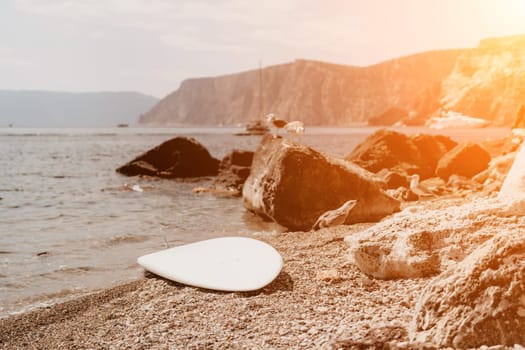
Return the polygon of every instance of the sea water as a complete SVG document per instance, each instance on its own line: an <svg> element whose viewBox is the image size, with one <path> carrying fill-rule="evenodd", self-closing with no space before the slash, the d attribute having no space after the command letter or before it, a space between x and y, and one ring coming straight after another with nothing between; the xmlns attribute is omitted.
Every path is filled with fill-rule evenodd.
<svg viewBox="0 0 525 350"><path fill-rule="evenodd" d="M139 278L144 272L135 262L138 256L169 247L214 237L238 235L249 236L256 232L277 232L283 228L266 223L245 210L240 199L193 193L192 188L211 185L213 178L186 181L127 177L117 174L115 169L145 151L175 136L182 135L193 137L203 144L218 160L233 149L255 150L260 141L260 136L239 137L232 134L242 130L233 128L180 128L48 129L24 129L6 128L0 131L0 317ZM347 156L354 147L377 128L312 128L295 140L335 156ZM510 133L506 128L488 129L438 131L460 141L504 137ZM414 128L400 130L407 133L439 133L434 130ZM132 185L139 185L145 192L129 191Z"/></svg>

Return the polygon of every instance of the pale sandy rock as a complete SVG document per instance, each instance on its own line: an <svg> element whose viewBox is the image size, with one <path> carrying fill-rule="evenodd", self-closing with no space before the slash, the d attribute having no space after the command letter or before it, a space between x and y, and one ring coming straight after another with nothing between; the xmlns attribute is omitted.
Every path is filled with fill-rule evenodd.
<svg viewBox="0 0 525 350"><path fill-rule="evenodd" d="M334 283L341 282L343 279L341 275L338 271L337 269L327 269L329 270L324 270L318 271L316 275L316 279L325 282Z"/></svg>
<svg viewBox="0 0 525 350"><path fill-rule="evenodd" d="M346 218L345 223L374 222L398 210L400 206L399 202L382 191L379 184L381 181L373 174L348 161L332 158L310 148L284 138L269 135L264 137L255 153L250 175L243 186L243 201L246 208L291 230L310 230L319 217L328 211L339 208L349 200L357 200Z"/></svg>
<svg viewBox="0 0 525 350"><path fill-rule="evenodd" d="M479 199L463 205L442 205L441 209L425 210L420 206L407 207L399 213L361 232L346 236L345 240L349 248L349 260L369 276L380 279L415 278L436 275L463 259L481 244L503 230L510 231L525 227L525 219L521 217L525 212L525 200L503 201L494 198L490 199Z"/></svg>
<svg viewBox="0 0 525 350"><path fill-rule="evenodd" d="M437 277L425 287L415 309L415 315L409 329L411 340L419 342L430 342L439 347L470 348L485 345L504 345L525 344L525 271L525 236L517 230L511 233L504 232L496 236L474 251L461 262Z"/></svg>

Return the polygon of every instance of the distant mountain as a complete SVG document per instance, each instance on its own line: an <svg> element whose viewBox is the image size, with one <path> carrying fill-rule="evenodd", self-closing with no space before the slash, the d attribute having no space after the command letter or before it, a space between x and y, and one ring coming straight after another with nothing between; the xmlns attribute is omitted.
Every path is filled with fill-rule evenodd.
<svg viewBox="0 0 525 350"><path fill-rule="evenodd" d="M292 63L268 67L262 71L264 108L263 113L274 113L281 118L302 120L308 125L348 125L356 123L366 123L369 119L395 107L410 110L416 102L418 109L428 108L428 104L435 103L435 90L442 80L450 74L458 57L465 50L445 50L422 53L392 60L366 67L346 66L314 61L298 60ZM241 73L209 78L190 79L183 82L178 89L160 101L155 107L140 118L140 123L149 124L175 125L180 124L207 125L226 125L243 124L258 118L259 110L259 70L254 70Z"/></svg>
<svg viewBox="0 0 525 350"><path fill-rule="evenodd" d="M8 125L19 126L48 127L110 127L119 124L130 124L137 123L140 115L149 110L158 102L157 98L134 92L99 92L79 93L17 90L0 90L0 127Z"/></svg>

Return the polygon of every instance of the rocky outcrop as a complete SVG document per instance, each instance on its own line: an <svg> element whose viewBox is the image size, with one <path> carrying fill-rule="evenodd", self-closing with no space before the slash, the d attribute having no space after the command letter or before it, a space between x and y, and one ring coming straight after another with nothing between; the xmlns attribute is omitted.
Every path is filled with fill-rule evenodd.
<svg viewBox="0 0 525 350"><path fill-rule="evenodd" d="M491 158L487 151L478 145L471 143L466 143L458 145L445 154L439 161L436 168L436 175L447 181L451 175L457 175L469 178L487 169Z"/></svg>
<svg viewBox="0 0 525 350"><path fill-rule="evenodd" d="M223 158L219 165L219 172L217 177L214 182L213 187L218 190L226 190L233 191L240 196L244 184L250 173L251 166L253 159L254 151L234 150Z"/></svg>
<svg viewBox="0 0 525 350"><path fill-rule="evenodd" d="M367 275L380 279L416 278L436 275L455 265L485 242L497 234L517 232L525 228L525 221L516 217L525 214L525 200L501 201L496 199L472 201L459 207L443 201L443 209L425 210L420 207L409 207L371 227L356 234L344 237L349 249L349 260Z"/></svg>
<svg viewBox="0 0 525 350"><path fill-rule="evenodd" d="M482 346L525 344L525 272L525 237L520 231L509 235L501 234L488 241L455 266L446 271L427 285L416 305L414 318L410 328L410 337L413 342L430 343L438 347L471 348Z"/></svg>
<svg viewBox="0 0 525 350"><path fill-rule="evenodd" d="M331 158L317 151L284 138L267 135L263 139L254 156L251 172L243 188L243 200L246 208L291 230L309 230L319 217L325 212L339 208L346 202L352 199L358 200L356 204L345 219L347 224L366 221L376 221L393 212L399 210L399 202L382 192L375 175L349 162Z"/></svg>
<svg viewBox="0 0 525 350"><path fill-rule="evenodd" d="M150 111L141 117L140 122L146 124L159 124L232 125L240 123L245 124L258 117L261 109L263 113L275 113L278 117L290 120L301 120L307 125L344 125L367 122L369 118L380 114L392 107L407 108L417 96L439 83L450 73L461 50L449 50L423 53L392 60L366 67L356 67L332 64L321 62L298 60L292 63L268 67L262 71L262 82L264 106L259 106L259 71L256 70L211 78L190 79L183 82L179 89L164 98Z"/></svg>
<svg viewBox="0 0 525 350"><path fill-rule="evenodd" d="M423 179L434 176L437 161L448 151L454 147L457 143L449 138L444 136L440 136L420 135L410 136L397 132L389 130L381 130L371 135L354 149L347 159L372 172L376 173L383 169L387 169L406 174L406 175L417 174Z"/></svg>
<svg viewBox="0 0 525 350"><path fill-rule="evenodd" d="M368 124L375 126L388 126L393 125L398 122L402 120L407 119L410 113L405 109L397 107L391 107L384 112L376 116L374 116L368 119Z"/></svg>
<svg viewBox="0 0 525 350"><path fill-rule="evenodd" d="M466 115L490 120L499 124L512 125L515 121L524 102L525 90L525 35L482 40L477 48L465 51L459 56L452 72L443 82L440 103L441 109L454 111Z"/></svg>
<svg viewBox="0 0 525 350"><path fill-rule="evenodd" d="M164 178L184 178L191 177L212 176L217 175L218 169L219 161L211 156L207 149L196 140L192 138L182 137L177 137L167 141L139 156L133 160L115 170L124 175L131 176L142 175L163 177Z"/></svg>

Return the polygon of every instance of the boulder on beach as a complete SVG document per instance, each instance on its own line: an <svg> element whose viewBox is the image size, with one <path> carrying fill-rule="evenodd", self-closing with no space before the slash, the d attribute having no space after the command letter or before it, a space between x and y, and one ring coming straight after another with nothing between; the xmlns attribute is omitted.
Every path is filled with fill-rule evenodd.
<svg viewBox="0 0 525 350"><path fill-rule="evenodd" d="M488 152L479 145L472 143L465 143L456 146L444 155L439 161L436 167L436 175L447 181L451 175L459 175L467 178L471 178L475 175L487 169L491 158Z"/></svg>
<svg viewBox="0 0 525 350"><path fill-rule="evenodd" d="M376 221L400 209L400 203L383 192L380 188L381 181L375 175L348 161L329 157L313 149L284 138L267 135L262 140L254 156L251 172L243 188L243 200L246 208L291 230L309 230L322 214L341 207L347 201L354 199L358 202L348 214L345 223L349 224L359 222Z"/></svg>
<svg viewBox="0 0 525 350"><path fill-rule="evenodd" d="M441 157L456 146L458 143L447 136L441 135L436 135L418 134L410 137L421 155L426 161L429 164L430 168L435 169ZM430 176L430 177L434 176L434 173Z"/></svg>
<svg viewBox="0 0 525 350"><path fill-rule="evenodd" d="M185 137L175 137L150 150L124 165L115 170L123 175L132 176L143 175L167 178L182 178L208 176L212 176L217 175L219 162L217 159L213 158L205 147L193 138Z"/></svg>
<svg viewBox="0 0 525 350"><path fill-rule="evenodd" d="M442 208L426 210L420 206L411 206L371 227L358 233L344 237L349 249L348 259L367 275L379 279L417 278L434 276L457 264L487 240L500 233L523 230L525 222L521 217L525 212L525 200L503 201L494 198L475 200L459 206L442 201Z"/></svg>
<svg viewBox="0 0 525 350"><path fill-rule="evenodd" d="M416 343L429 343L440 348L448 347L459 348L476 348L481 346L525 344L525 271L525 237L520 231L509 235L499 234L486 242L458 264L452 267L431 281L424 289L416 305L414 318L409 328L410 340Z"/></svg>
<svg viewBox="0 0 525 350"><path fill-rule="evenodd" d="M376 132L368 137L365 141L358 145L346 159L372 172L377 173L383 169L387 169L398 172L404 173L408 175L417 174L424 179L434 176L435 168L438 160L458 143L445 136L418 135L410 136L394 131L384 129Z"/></svg>
<svg viewBox="0 0 525 350"><path fill-rule="evenodd" d="M213 187L217 189L233 191L235 194L240 195L244 184L250 173L251 166L253 159L254 152L243 150L233 150L223 158L219 165L219 172L217 177L214 182Z"/></svg>

